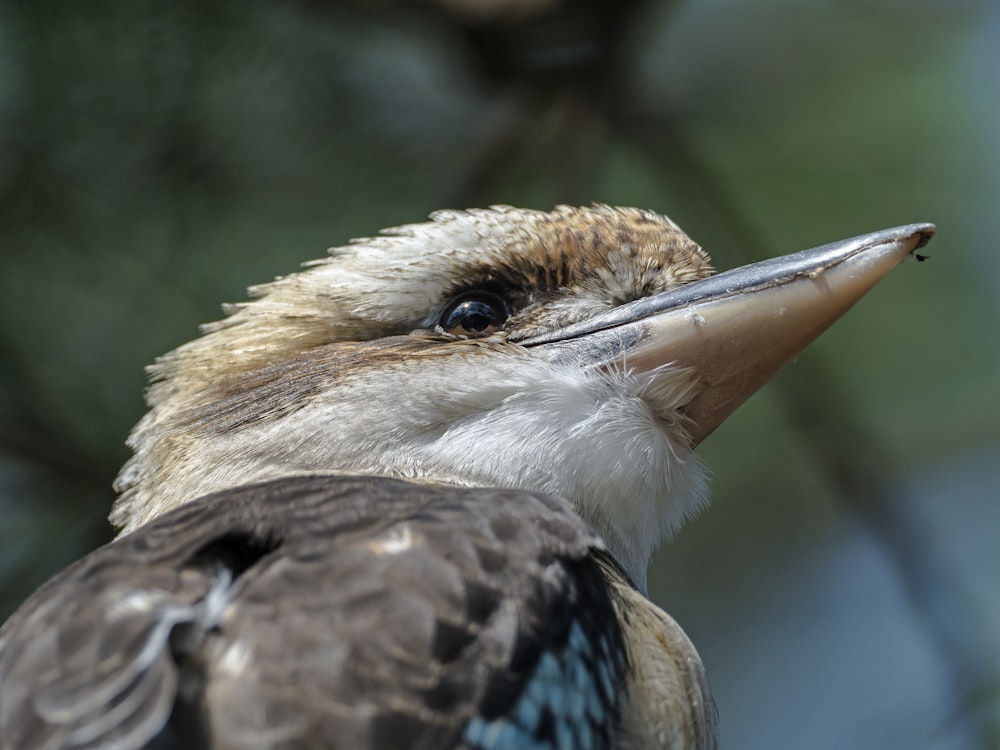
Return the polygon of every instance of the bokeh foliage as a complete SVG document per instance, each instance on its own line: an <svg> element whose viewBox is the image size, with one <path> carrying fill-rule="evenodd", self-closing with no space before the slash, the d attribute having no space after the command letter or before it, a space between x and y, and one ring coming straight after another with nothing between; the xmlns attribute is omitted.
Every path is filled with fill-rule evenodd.
<svg viewBox="0 0 1000 750"><path fill-rule="evenodd" d="M563 201L635 204L669 213L711 252L720 268L895 224L929 220L940 224L926 264L904 266L705 445L702 453L715 472L715 506L663 552L651 577L652 594L687 627L704 654L718 691L725 743L739 747L857 747L984 747L995 741L998 599L988 591L1000 557L988 554L980 531L995 524L1000 436L997 256L992 224L1000 198L1000 15L990 3L922 0L637 2L405 3L153 0L76 3L44 0L0 6L0 616L55 570L109 537L110 482L127 455L123 437L142 412L143 366L220 315L218 305L350 238L421 218L435 208L506 203L544 208ZM813 659L819 650L848 666ZM518 5L511 17L489 10Z"/></svg>

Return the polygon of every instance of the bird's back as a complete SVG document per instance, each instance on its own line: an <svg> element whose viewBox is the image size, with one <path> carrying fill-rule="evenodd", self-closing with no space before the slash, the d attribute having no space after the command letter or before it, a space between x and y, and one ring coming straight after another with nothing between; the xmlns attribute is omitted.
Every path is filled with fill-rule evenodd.
<svg viewBox="0 0 1000 750"><path fill-rule="evenodd" d="M452 489L387 479L316 476L282 480L225 491L186 505L85 558L47 584L8 622L0 636L0 723L3 747L243 747L404 748L611 747L621 716L620 683L627 664L620 623L602 566L610 565L600 541L563 501L521 491Z"/></svg>

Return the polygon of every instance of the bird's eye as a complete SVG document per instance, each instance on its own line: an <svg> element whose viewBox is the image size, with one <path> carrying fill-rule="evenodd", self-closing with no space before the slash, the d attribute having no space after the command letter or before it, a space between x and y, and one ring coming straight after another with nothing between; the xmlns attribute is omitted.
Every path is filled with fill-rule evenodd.
<svg viewBox="0 0 1000 750"><path fill-rule="evenodd" d="M489 292L478 291L461 295L451 302L445 309L440 318L440 326L449 334L466 337L480 337L489 335L499 329L506 321L509 316L507 305L502 298Z"/></svg>

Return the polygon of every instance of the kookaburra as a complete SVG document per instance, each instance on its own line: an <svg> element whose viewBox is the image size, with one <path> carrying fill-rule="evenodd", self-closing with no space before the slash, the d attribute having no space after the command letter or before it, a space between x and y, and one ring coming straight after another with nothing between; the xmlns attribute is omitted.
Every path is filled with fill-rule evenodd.
<svg viewBox="0 0 1000 750"><path fill-rule="evenodd" d="M128 439L134 453L116 481L120 496L110 517L122 536L57 575L24 604L0 630L0 744L4 748L317 748L624 749L716 747L716 713L698 654L676 622L645 597L647 563L659 542L706 502L705 477L692 449L736 407L934 232L927 223L886 230L714 275L704 252L667 218L644 210L598 206L541 212L507 207L433 214L430 222L396 228L338 249L294 274L251 290L253 299L153 365L148 411Z"/></svg>

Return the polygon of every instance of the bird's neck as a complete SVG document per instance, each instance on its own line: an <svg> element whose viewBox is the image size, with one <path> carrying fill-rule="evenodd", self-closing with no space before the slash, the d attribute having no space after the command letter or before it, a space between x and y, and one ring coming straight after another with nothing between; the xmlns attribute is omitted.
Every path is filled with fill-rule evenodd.
<svg viewBox="0 0 1000 750"><path fill-rule="evenodd" d="M317 363L317 382L294 391L260 377L238 394L210 401L163 388L164 395L133 433L131 443L136 452L118 479L123 493L111 519L128 532L163 512L204 494L250 482L311 473L367 474L468 486L518 488L563 498L599 533L638 587L644 588L649 558L663 538L699 506L705 496L704 474L679 429L658 418L645 397L651 387L648 373L640 380L626 373L609 374L523 357L498 355L460 360L425 358L374 370L335 373ZM295 374L297 387L309 378L300 367ZM238 408L254 418L240 419Z"/></svg>

